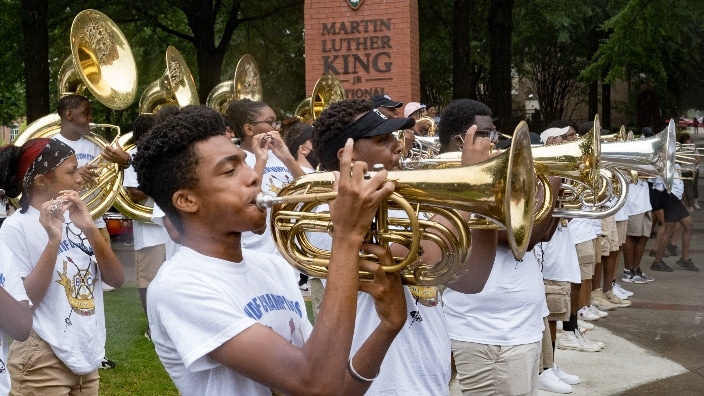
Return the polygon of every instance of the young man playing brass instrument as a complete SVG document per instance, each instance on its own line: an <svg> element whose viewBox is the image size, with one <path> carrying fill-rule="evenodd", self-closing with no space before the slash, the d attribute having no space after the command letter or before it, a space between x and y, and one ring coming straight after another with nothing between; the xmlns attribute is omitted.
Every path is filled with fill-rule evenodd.
<svg viewBox="0 0 704 396"><path fill-rule="evenodd" d="M177 231L182 246L174 256L163 264L148 290L148 311L151 334L157 353L182 395L272 395L272 390L286 394L363 394L379 369L385 352L405 321L404 304L399 275L384 273L378 264L360 261L358 256L360 249L377 255L383 264L392 260L382 247L362 243L377 207L394 189L383 171L366 180L367 165L359 161L352 163L352 140L347 142L341 158L342 169L336 184L337 198L331 201L331 217L335 227L326 294L314 328L308 322L305 305L289 266L280 256L241 248L242 232L262 230L267 215L256 206L256 197L261 191L261 177L245 163L245 152L226 139L223 118L212 109L201 106L189 106L158 126L139 143L134 162L140 187L162 208ZM379 324L353 356L350 352L358 289L367 292L374 298ZM376 275L373 282L359 283L357 271L361 268Z"/></svg>
<svg viewBox="0 0 704 396"><path fill-rule="evenodd" d="M493 266L484 265L490 272L483 290L474 294L469 294L451 284L443 295L445 317L447 321L460 386L464 395L518 395L537 394L539 362L543 332L543 319L548 313L541 270L532 251L532 246L541 241L549 240L557 225L557 221L545 220L534 225L527 253L519 260L514 258L504 241L499 244L494 257L489 258ZM468 128L487 135L496 130L491 115L491 109L483 103L468 99L459 99L448 105L443 112L439 129L441 152L462 151L464 158L468 138L464 132ZM559 179L551 180L554 206L559 186Z"/></svg>
<svg viewBox="0 0 704 396"><path fill-rule="evenodd" d="M368 391L367 395L412 394L435 395L448 395L451 371L450 366L450 342L437 287L414 287L404 286L406 301L406 322L387 353L378 375ZM349 153L354 164L362 160L367 163L380 164L387 170L397 170L403 145L395 136L395 131L410 128L414 123L413 119L389 119L366 101L351 99L333 103L321 113L314 126L313 143L314 151L323 168L330 171L347 169L349 165L344 160ZM481 290L492 265L496 246L497 231L472 231L472 250L466 261L470 263L464 275L452 284L465 292L476 292ZM379 322L374 314L375 302L362 292L357 294L357 319L352 346L352 354L356 351ZM464 150L476 162L489 157L489 139L473 139L475 128L468 131ZM439 262L444 254L437 244L421 240L422 253L418 261L429 264ZM318 248L329 248L330 239L323 236L310 241ZM444 224L451 232L455 232L453 226L445 219L436 214L429 220ZM395 256L402 257L407 253L395 243L391 249ZM350 139L354 141L351 153L348 152ZM333 284L328 282L325 289L329 291ZM470 161L463 161L463 165L469 165ZM469 213L464 213L465 219L469 218Z"/></svg>

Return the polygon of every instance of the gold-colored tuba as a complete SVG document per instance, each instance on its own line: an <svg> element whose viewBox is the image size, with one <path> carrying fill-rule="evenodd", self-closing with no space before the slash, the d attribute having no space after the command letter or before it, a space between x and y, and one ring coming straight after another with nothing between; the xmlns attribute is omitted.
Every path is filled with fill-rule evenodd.
<svg viewBox="0 0 704 396"><path fill-rule="evenodd" d="M462 218L458 211L470 212L491 221L507 231L510 246L516 258L525 255L532 230L535 201L535 183L528 131L524 129L515 135L511 150L480 163L464 167L390 171L387 178L396 184L395 192L388 201L380 206L366 240L385 246L395 242L404 246L410 251L405 257L394 257L394 265L382 267L388 272L400 272L405 284L436 285L449 283L465 271L465 260L471 247L470 230L473 226ZM326 277L331 252L315 245L316 235L327 234L332 226L329 213L323 206L337 195L332 190L334 176L332 172L308 174L297 179L280 191L277 197L260 194L256 202L262 208L273 207L271 215L271 227L278 249L288 262L302 272L315 277ZM423 263L417 259L422 254L419 250L420 241L429 241L438 245L444 253L441 263ZM453 224L454 231L432 220L432 216L438 214ZM371 279L371 274L360 270L360 279ZM373 261L375 256L360 254L360 258ZM399 215L399 210L406 213Z"/></svg>
<svg viewBox="0 0 704 396"><path fill-rule="evenodd" d="M115 110L127 108L135 99L137 83L137 70L130 46L122 32L111 19L99 11L89 9L80 12L73 20L70 36L72 54L63 62L57 81L59 93L61 97L71 94L83 95L86 88L105 106ZM101 217L106 210L111 207L122 184L122 173L117 165L98 157L92 161L98 165L98 180L92 184L85 183L80 190L82 200L86 203L94 219ZM61 122L58 114L52 113L37 120L28 126L15 141L15 145L20 146L32 138L50 138L60 132ZM102 149L112 144L95 132L85 137ZM117 131L119 137L119 127L108 124L91 124L91 129L104 128Z"/></svg>
<svg viewBox="0 0 704 396"><path fill-rule="evenodd" d="M161 77L148 85L140 97L139 108L140 113L155 113L162 107L168 105L176 105L180 107L184 107L190 104L200 104L196 86L192 75L185 60L177 49L172 46L168 46L165 55L166 68Z"/></svg>
<svg viewBox="0 0 704 396"><path fill-rule="evenodd" d="M224 114L230 102L242 99L248 99L254 101L261 101L263 96L260 75L256 62L252 55L246 54L239 59L236 67L233 79L224 81L216 85L210 92L206 101L206 105L223 114Z"/></svg>
<svg viewBox="0 0 704 396"><path fill-rule="evenodd" d="M325 74L319 78L314 86L311 96L301 101L294 112L303 122L315 121L322 111L332 103L346 99L346 94L344 88L339 80L333 74Z"/></svg>

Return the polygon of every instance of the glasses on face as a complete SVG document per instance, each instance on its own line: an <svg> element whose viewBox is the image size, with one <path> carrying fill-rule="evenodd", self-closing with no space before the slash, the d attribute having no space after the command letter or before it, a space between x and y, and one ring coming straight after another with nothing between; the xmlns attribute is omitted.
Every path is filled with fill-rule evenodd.
<svg viewBox="0 0 704 396"><path fill-rule="evenodd" d="M475 136L480 137L487 137L491 140L489 141L494 141L499 135L500 134L497 129L493 128L495 129L488 129L478 130L475 132Z"/></svg>
<svg viewBox="0 0 704 396"><path fill-rule="evenodd" d="M271 126L271 128L275 130L280 128L281 124L281 121L276 120L272 120L268 121L266 120L263 120L259 121L253 121L248 124L252 124L265 123Z"/></svg>

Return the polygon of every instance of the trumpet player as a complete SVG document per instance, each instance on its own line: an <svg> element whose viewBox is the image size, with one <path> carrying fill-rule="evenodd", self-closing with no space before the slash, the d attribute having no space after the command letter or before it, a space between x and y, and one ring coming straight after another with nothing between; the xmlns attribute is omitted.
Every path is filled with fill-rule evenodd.
<svg viewBox="0 0 704 396"><path fill-rule="evenodd" d="M557 225L555 221L546 221L534 225L529 250L521 260L516 260L502 240L496 249L496 254L470 262L470 267L475 266L485 270L486 284L477 294L465 293L454 284L449 284L443 295L445 313L460 386L464 395L525 394L537 394L541 347L544 327L543 317L548 315L543 281L540 267L531 249L537 242L549 240ZM462 151L463 160L479 155L486 156L488 152L489 136L496 129L493 123L491 109L483 103L468 99L459 99L449 104L443 111L439 128L441 152ZM467 139L476 138L481 148L487 151L467 150ZM555 192L559 188L560 180L551 180ZM553 208L557 195L553 194ZM465 133L468 129L474 134Z"/></svg>
<svg viewBox="0 0 704 396"><path fill-rule="evenodd" d="M188 106L159 125L139 143L134 165L140 186L164 211L178 232L182 246L172 258L164 263L148 290L148 313L152 339L159 357L182 395L271 395L273 391L289 394L363 394L380 365L387 347L404 324L403 297L398 276L385 274L379 265L357 260L360 248L377 255L384 263L391 259L379 246L361 244L376 208L395 189L382 172L365 180L366 164L352 161L352 143L348 142L340 161L347 171L341 172L335 187L340 194L331 203L331 215L339 232L335 231L327 290L315 327L310 325L302 296L293 279L290 267L280 256L242 248L242 232L262 230L266 225L266 214L256 206L256 197L261 191L261 176L247 164L244 151L226 138L222 116L206 106ZM359 287L373 294L378 308L374 314L381 322L359 351L350 358L350 349L355 319L356 294ZM366 286L358 283L359 266L378 275L377 281Z"/></svg>
<svg viewBox="0 0 704 396"><path fill-rule="evenodd" d="M404 287L406 310L405 324L389 349L377 374L373 372L363 373L371 379L376 376L368 391L368 395L406 394L447 395L450 378L450 341L442 310L441 297L437 287ZM413 118L390 119L363 100L351 99L333 103L321 113L314 126L313 145L316 155L324 169L344 171L350 167L343 161L346 148L345 142L353 139L352 161L379 164L386 170L395 169L398 165L403 147L402 143L394 136L395 131L410 128L415 124ZM375 314L375 302L367 293L357 293L357 318L351 352L362 350L364 341L380 323ZM497 238L495 231L488 231L484 237L472 235L472 251L468 261L475 260L480 256L493 257ZM470 265L468 274L457 281L454 286L472 293L482 289L485 278L480 275L485 270ZM443 254L436 244L421 242L423 252L420 258L424 263L434 263L439 261ZM473 130L469 131L465 146L467 152L483 153L484 158L488 157L488 142L472 139ZM317 248L326 249L331 242L319 239L313 242ZM429 219L445 224L452 230L452 226L437 215ZM399 246L391 245L391 252L402 250ZM481 158L478 154L474 159L477 163ZM355 366L360 360L354 357ZM326 290L333 286L328 283Z"/></svg>

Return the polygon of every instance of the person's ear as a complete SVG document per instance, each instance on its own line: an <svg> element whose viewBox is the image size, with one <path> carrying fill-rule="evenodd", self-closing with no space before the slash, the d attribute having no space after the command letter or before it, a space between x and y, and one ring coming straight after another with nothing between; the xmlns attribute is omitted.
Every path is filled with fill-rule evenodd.
<svg viewBox="0 0 704 396"><path fill-rule="evenodd" d="M34 181L34 186L41 189L46 187L48 185L49 181L44 174L39 175L35 176Z"/></svg>
<svg viewBox="0 0 704 396"><path fill-rule="evenodd" d="M252 128L251 124L247 123L243 125L243 128L245 135L250 137L254 136L254 132Z"/></svg>
<svg viewBox="0 0 704 396"><path fill-rule="evenodd" d="M182 212L191 213L195 213L199 208L199 201L197 196L192 190L186 189L178 189L172 196L172 203L177 210Z"/></svg>

